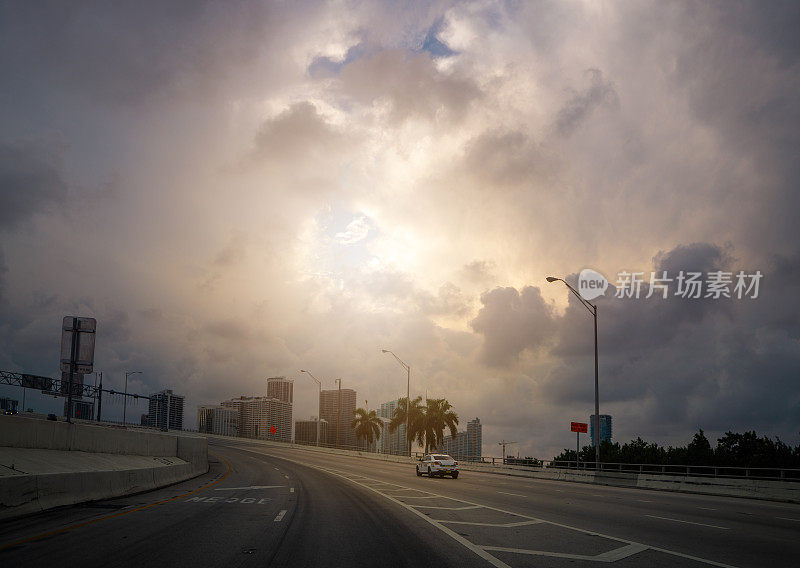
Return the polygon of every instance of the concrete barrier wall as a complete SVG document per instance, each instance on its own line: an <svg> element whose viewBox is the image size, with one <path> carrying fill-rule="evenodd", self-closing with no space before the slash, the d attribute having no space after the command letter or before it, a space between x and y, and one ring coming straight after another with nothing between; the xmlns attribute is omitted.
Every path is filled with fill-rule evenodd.
<svg viewBox="0 0 800 568"><path fill-rule="evenodd" d="M35 419L17 416L0 416L0 447L9 447L109 453L132 455L163 456L177 456L177 436L163 433L93 425L82 423L72 423Z"/></svg>
<svg viewBox="0 0 800 568"><path fill-rule="evenodd" d="M504 466L469 462L459 462L460 470L549 480L677 492L749 498L800 503L800 482L684 476L643 474L633 473L580 471L556 468L536 467ZM402 463L413 465L416 461L405 456L386 455L373 453L249 439L207 435L210 438L223 439L230 442L239 440L244 443L252 443L279 448L291 448L320 453L357 457Z"/></svg>
<svg viewBox="0 0 800 568"><path fill-rule="evenodd" d="M173 484L208 472L207 438L167 433L135 431L83 424L71 424L11 416L0 416L0 456L4 448L23 448L49 451L72 464L75 471L61 472L33 472L26 474L0 476L0 520L35 513L55 507L133 494ZM97 465L98 459L85 459L93 455L103 458L104 464L100 470ZM134 460L123 456L142 456Z"/></svg>

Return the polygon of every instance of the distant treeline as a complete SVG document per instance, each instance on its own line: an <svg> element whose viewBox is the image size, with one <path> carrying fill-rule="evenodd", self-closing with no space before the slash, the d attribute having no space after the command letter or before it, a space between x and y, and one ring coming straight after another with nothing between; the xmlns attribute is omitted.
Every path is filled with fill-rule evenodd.
<svg viewBox="0 0 800 568"><path fill-rule="evenodd" d="M800 445L793 448L777 438L759 437L755 431L741 433L728 432L717 440L717 445L713 448L701 428L687 446L671 447L664 447L654 443L649 443L639 438L624 444L604 442L600 446L600 457L602 462L611 463L712 466L723 467L773 468L793 468L800 469ZM595 462L595 452L593 447L588 445L581 448L580 459L584 462ZM556 461L576 461L575 450L565 449L561 454L552 459Z"/></svg>

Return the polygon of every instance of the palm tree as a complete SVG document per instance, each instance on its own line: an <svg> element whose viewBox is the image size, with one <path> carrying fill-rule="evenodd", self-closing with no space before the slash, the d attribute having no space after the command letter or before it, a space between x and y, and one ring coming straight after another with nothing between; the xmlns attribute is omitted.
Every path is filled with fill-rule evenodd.
<svg viewBox="0 0 800 568"><path fill-rule="evenodd" d="M444 432L447 428L453 438L457 433L458 418L447 399L428 399L423 407L422 402L422 397L417 397L411 401L410 410L409 431L407 435L409 441L415 440L419 445L424 447L425 454L440 446L445 437ZM401 398L389 425L389 431L393 432L401 425L405 424L406 414L406 398Z"/></svg>
<svg viewBox="0 0 800 568"><path fill-rule="evenodd" d="M441 446L445 438L444 430L448 429L452 437L455 438L457 433L458 417L456 413L452 410L452 406L446 399L429 399L426 401L425 414L425 453Z"/></svg>
<svg viewBox="0 0 800 568"><path fill-rule="evenodd" d="M354 411L354 418L350 425L355 431L356 438L360 440L364 439L368 447L374 441L379 438L381 430L382 422L374 409L368 411L363 408L359 408Z"/></svg>
<svg viewBox="0 0 800 568"><path fill-rule="evenodd" d="M418 396L408 405L408 400L406 397L399 399L397 408L395 409L389 424L389 430L392 434L401 426L406 424L406 419L407 413L406 408L410 407L408 430L406 433L407 441L411 442L415 439L420 440L420 436L424 428L424 407L421 405L422 397ZM422 434L422 440L424 440L424 434Z"/></svg>

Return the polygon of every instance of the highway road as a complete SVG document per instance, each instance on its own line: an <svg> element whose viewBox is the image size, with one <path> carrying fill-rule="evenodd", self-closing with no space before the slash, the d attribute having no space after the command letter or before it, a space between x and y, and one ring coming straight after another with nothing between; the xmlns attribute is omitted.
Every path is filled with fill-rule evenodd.
<svg viewBox="0 0 800 568"><path fill-rule="evenodd" d="M23 566L350 566L579 567L610 563L615 566L680 567L684 566L793 567L800 564L800 505L608 487L465 472L457 480L417 478L411 466L258 444L239 439L210 441L211 469L206 475L153 492L58 510L0 524L0 565Z"/></svg>

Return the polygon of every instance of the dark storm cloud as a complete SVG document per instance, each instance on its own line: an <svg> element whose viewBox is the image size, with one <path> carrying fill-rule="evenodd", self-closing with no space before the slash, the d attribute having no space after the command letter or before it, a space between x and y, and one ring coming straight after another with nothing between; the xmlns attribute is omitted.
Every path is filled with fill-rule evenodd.
<svg viewBox="0 0 800 568"><path fill-rule="evenodd" d="M597 301L600 355L601 400L624 420L646 414L650 428L666 436L670 426L678 423L709 429L791 428L800 413L800 394L795 383L800 361L800 348L791 334L797 332L800 315L797 297L800 268L798 256L790 258L777 257L760 267L738 266L730 249L699 242L656 254L653 269L674 276L680 271L744 270L748 273L763 272L758 299L688 299L679 297L627 299L615 298L613 286ZM593 342L591 314L572 297L565 314L555 322L558 342L551 352L562 362L549 375L544 389L551 401L567 405L592 404ZM782 320L770 318L780 314L786 317Z"/></svg>
<svg viewBox="0 0 800 568"><path fill-rule="evenodd" d="M0 10L0 32L5 48L0 51L0 69L13 90L22 87L40 87L45 81L114 104L136 102L172 89L189 91L200 89L211 91L224 83L220 77L233 67L256 58L259 38L265 31L271 6L267 3L237 1L220 3L189 1L111 3L101 1L4 3Z"/></svg>
<svg viewBox="0 0 800 568"><path fill-rule="evenodd" d="M519 291L510 287L494 289L481 295L482 307L477 315L470 323L473 330L483 336L484 342L481 354L482 361L489 366L509 366L514 364L523 350L536 348L544 344L554 326L550 307L544 302L539 288L528 286Z"/></svg>
<svg viewBox="0 0 800 568"><path fill-rule="evenodd" d="M63 143L40 141L0 142L0 231L12 230L30 219L34 215L51 209L65 201L68 187L63 175L63 166L62 161Z"/></svg>
<svg viewBox="0 0 800 568"><path fill-rule="evenodd" d="M563 136L568 136L578 129L583 122L587 120L596 109L601 108L615 109L619 104L619 98L612 84L604 79L602 71L598 69L587 69L586 74L588 85L583 91L573 91L569 99L558 113L556 121L556 130Z"/></svg>

